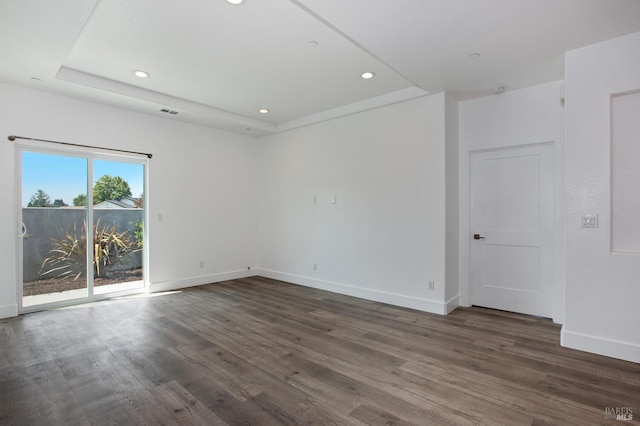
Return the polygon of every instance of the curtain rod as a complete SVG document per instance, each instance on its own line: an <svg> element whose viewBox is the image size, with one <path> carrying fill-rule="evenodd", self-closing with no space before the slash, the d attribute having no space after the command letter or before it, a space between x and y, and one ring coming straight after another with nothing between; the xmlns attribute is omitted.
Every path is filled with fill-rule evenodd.
<svg viewBox="0 0 640 426"><path fill-rule="evenodd" d="M148 153L117 149L113 148L109 148L94 146L64 142L33 138L11 135L7 137L9 141L14 141L17 139L27 140L34 141L51 143L69 146L88 148L105 150L125 153L143 155L149 158L152 158L152 154Z"/></svg>

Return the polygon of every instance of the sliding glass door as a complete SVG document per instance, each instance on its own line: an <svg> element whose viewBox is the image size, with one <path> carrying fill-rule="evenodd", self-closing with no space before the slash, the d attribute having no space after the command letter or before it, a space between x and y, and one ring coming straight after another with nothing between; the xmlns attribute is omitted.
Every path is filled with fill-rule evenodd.
<svg viewBox="0 0 640 426"><path fill-rule="evenodd" d="M93 217L94 247L93 272L93 294L105 294L127 290L142 288L144 284L143 279L143 264L142 260L144 219L144 166L140 164L95 159L93 163L93 174L96 179L93 188Z"/></svg>
<svg viewBox="0 0 640 426"><path fill-rule="evenodd" d="M88 162L86 158L23 151L22 156L22 285L23 307L86 298L88 294L88 278L87 269L88 259L85 224L88 216L86 203L77 207L69 208L74 196L80 199L87 199Z"/></svg>
<svg viewBox="0 0 640 426"><path fill-rule="evenodd" d="M100 157L79 152L36 151L24 148L19 151L21 169L21 184L20 233L22 309L28 311L47 305L53 306L97 299L109 294L139 291L144 288L144 213L145 161L141 159Z"/></svg>

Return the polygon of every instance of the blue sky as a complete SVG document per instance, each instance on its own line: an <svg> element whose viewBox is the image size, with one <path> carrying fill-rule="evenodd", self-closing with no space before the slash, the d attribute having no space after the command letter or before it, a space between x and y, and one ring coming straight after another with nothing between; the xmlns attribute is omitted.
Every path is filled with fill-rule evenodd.
<svg viewBox="0 0 640 426"><path fill-rule="evenodd" d="M79 157L35 153L24 151L22 155L22 205L26 206L38 189L44 190L49 196L52 203L56 199L62 199L67 205L73 205L73 199L80 194L86 193L87 169L87 160ZM118 176L128 182L133 197L139 197L143 191L144 166L140 164L94 159L94 182L102 176L107 174L113 177Z"/></svg>

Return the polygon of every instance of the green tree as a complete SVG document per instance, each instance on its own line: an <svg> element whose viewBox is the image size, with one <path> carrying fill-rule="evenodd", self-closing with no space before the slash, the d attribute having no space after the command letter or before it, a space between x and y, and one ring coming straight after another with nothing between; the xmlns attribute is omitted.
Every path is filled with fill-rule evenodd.
<svg viewBox="0 0 640 426"><path fill-rule="evenodd" d="M69 205L62 200L64 199L55 199L53 205L53 207L65 207Z"/></svg>
<svg viewBox="0 0 640 426"><path fill-rule="evenodd" d="M73 199L73 205L76 206L86 206L87 204L87 198L86 194L79 194L78 196Z"/></svg>
<svg viewBox="0 0 640 426"><path fill-rule="evenodd" d="M125 180L118 176L114 177L107 175L103 175L95 184L93 190L94 204L96 204L106 200L119 200L125 197L129 197L132 195L129 185Z"/></svg>
<svg viewBox="0 0 640 426"><path fill-rule="evenodd" d="M30 201L26 207L51 207L53 206L50 199L49 195L42 189L38 189L35 194L31 197Z"/></svg>

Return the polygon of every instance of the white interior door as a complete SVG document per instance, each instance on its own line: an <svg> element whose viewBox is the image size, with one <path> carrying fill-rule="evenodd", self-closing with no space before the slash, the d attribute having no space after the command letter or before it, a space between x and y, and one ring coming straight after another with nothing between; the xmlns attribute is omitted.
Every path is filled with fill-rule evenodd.
<svg viewBox="0 0 640 426"><path fill-rule="evenodd" d="M553 147L550 143L475 152L471 160L471 304L480 306L546 317L553 317L554 257L554 168Z"/></svg>

